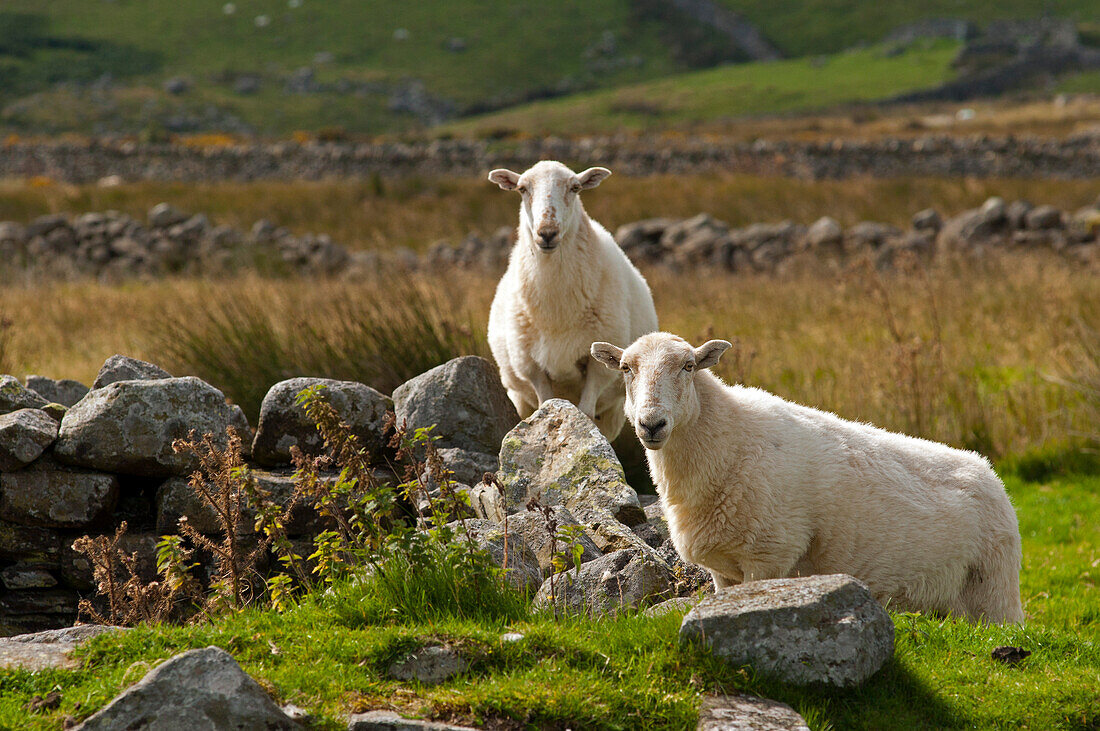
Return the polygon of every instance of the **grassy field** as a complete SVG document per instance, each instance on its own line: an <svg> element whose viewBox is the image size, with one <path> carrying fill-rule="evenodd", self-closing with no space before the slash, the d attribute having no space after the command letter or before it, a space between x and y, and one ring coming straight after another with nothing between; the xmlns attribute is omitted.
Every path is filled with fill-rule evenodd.
<svg viewBox="0 0 1100 731"><path fill-rule="evenodd" d="M248 230L257 219L266 218L297 233L326 233L348 248L382 249L403 246L422 251L440 239L456 243L472 231L489 233L502 226L516 226L518 201L479 176L467 178L404 178L367 181L223 183L131 183L112 188L37 181L0 181L0 220L26 221L45 213L120 210L144 221L150 207L165 200L184 210L205 213L214 221ZM929 205L948 215L979 205L993 195L1073 210L1096 201L1097 191L1094 181L916 178L807 181L714 173L631 177L617 175L583 197L587 211L612 231L621 224L652 217L686 218L704 211L735 226L788 219L807 224L826 214L848 226L862 220L878 220L906 227L913 213ZM598 159L563 161L579 169L603 162Z"/></svg>
<svg viewBox="0 0 1100 731"><path fill-rule="evenodd" d="M1100 721L1100 624L1096 607L1100 606L1100 525L1090 518L1100 512L1100 478L1076 475L1027 482L1010 474L1006 482L1019 516L1023 543L1022 593L1029 620L1023 627L987 627L911 614L895 614L895 659L861 688L848 691L816 691L784 686L745 669L728 668L697 649L677 647L678 615L591 620L534 614L522 619L478 621L440 618L416 623L363 623L345 610L360 601L355 589L347 587L282 614L259 609L190 627L145 626L117 638L99 638L80 654L84 665L76 671L0 671L0 728L59 729L65 716L86 717L160 661L189 648L216 645L226 649L281 702L291 702L319 716L318 728L338 729L341 714L362 709L391 708L409 714L503 728L692 729L701 693L746 690L790 703L806 717L813 729L913 729L976 728L1091 729ZM385 667L410 649L440 641L452 645L471 661L471 672L435 688L386 680ZM61 689L61 708L33 716L23 708L32 697ZM1020 646L1033 654L1015 667L991 660L992 649L1004 645ZM503 643L499 635L511 631L525 635L519 643Z"/></svg>
<svg viewBox="0 0 1100 731"><path fill-rule="evenodd" d="M485 116L451 123L441 128L459 134L477 134L492 130L518 129L530 134L585 134L626 130L680 127L693 124L712 123L741 116L817 110L844 104L884 99L911 91L934 87L954 76L950 64L959 47L954 42L935 42L895 56L885 56L882 48L861 49L828 57L726 66L687 73L648 82L527 104Z"/></svg>

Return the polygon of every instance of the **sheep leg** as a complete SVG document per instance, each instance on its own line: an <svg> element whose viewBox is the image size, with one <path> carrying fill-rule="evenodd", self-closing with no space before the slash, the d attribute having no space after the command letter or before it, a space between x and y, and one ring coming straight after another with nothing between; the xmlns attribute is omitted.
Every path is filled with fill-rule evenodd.
<svg viewBox="0 0 1100 731"><path fill-rule="evenodd" d="M588 417L595 420L597 403L601 395L606 391L608 387L616 382L619 374L602 367L591 358L586 370L584 383L577 407Z"/></svg>
<svg viewBox="0 0 1100 731"><path fill-rule="evenodd" d="M523 363L523 367L519 375L523 378L528 381L534 391L537 401L536 407L540 406L546 401L554 398L554 394L551 382L549 377L545 370L532 361Z"/></svg>
<svg viewBox="0 0 1100 731"><path fill-rule="evenodd" d="M715 590L718 591L741 583L740 581L729 578L712 570L708 573L710 573L714 582Z"/></svg>

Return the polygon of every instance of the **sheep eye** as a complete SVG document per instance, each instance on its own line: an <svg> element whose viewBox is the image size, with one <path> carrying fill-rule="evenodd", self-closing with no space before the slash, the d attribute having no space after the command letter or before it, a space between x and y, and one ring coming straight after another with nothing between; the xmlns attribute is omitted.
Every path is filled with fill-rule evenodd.
<svg viewBox="0 0 1100 731"><path fill-rule="evenodd" d="M631 369L629 365L623 364L621 364L620 369L623 373L627 374L631 373Z"/></svg>
<svg viewBox="0 0 1100 731"><path fill-rule="evenodd" d="M579 193L581 189L581 185L574 185L570 187L570 192L575 193Z"/></svg>
<svg viewBox="0 0 1100 731"><path fill-rule="evenodd" d="M691 362L689 362L685 364L684 369L685 371L690 372L694 370L695 364Z"/></svg>
<svg viewBox="0 0 1100 731"><path fill-rule="evenodd" d="M517 189L521 194L527 194L528 190L529 189L525 186L518 186Z"/></svg>

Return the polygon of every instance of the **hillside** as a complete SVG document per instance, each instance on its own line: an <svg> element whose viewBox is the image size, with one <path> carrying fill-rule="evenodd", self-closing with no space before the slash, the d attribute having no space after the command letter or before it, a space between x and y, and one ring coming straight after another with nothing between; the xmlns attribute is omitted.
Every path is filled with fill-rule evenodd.
<svg viewBox="0 0 1100 731"><path fill-rule="evenodd" d="M679 74L749 60L753 50L730 35L712 16L724 7L750 22L767 47L789 57L817 56L880 40L898 24L945 16L981 24L996 18L1034 18L1052 9L1036 0L1013 0L995 5L975 0L939 0L921 5L890 0L873 4L844 0L807 0L776 5L756 0L567 0L557 3L497 0L403 3L393 0L364 3L347 0L248 0L181 3L165 0L6 0L0 13L0 127L22 133L143 133L151 136L209 130L284 135L296 130L340 129L369 134L410 131L544 99L628 87L667 78L653 88L658 95L723 92L721 77L684 77ZM918 79L908 69L896 84L887 83L896 69L867 58L833 86L816 87L825 103L886 97L947 73L940 66ZM795 66L746 72L749 86L780 69L801 77L776 84L781 98L751 93L749 100L711 100L735 111L784 111L820 106L821 99L786 89L810 78ZM1100 22L1100 6L1086 0L1068 0L1053 10L1093 35ZM681 104L689 109L709 103L699 99ZM1092 90L1092 78L1071 88ZM827 72L813 83L833 84ZM944 48L935 63L951 61Z"/></svg>

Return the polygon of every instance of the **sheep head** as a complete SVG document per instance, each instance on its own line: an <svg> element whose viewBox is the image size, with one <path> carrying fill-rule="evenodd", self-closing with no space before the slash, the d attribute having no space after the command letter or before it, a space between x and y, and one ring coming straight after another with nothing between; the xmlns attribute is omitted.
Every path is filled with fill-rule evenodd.
<svg viewBox="0 0 1100 731"><path fill-rule="evenodd" d="M496 169L489 174L488 179L503 189L518 191L522 197L520 217L522 229L526 229L529 234L528 238L540 252L549 253L555 250L563 240L570 239L580 224L583 210L578 195L581 190L593 188L612 173L603 167L594 167L577 174L564 165L554 161L541 161L522 174L505 169Z"/></svg>
<svg viewBox="0 0 1100 731"><path fill-rule="evenodd" d="M609 368L623 372L626 393L625 413L638 438L647 449L655 450L663 448L676 425L693 421L699 413L699 403L694 384L697 371L713 367L731 344L723 340L711 340L696 348L680 337L667 333L651 333L641 337L624 350L606 342L592 343L591 356Z"/></svg>

